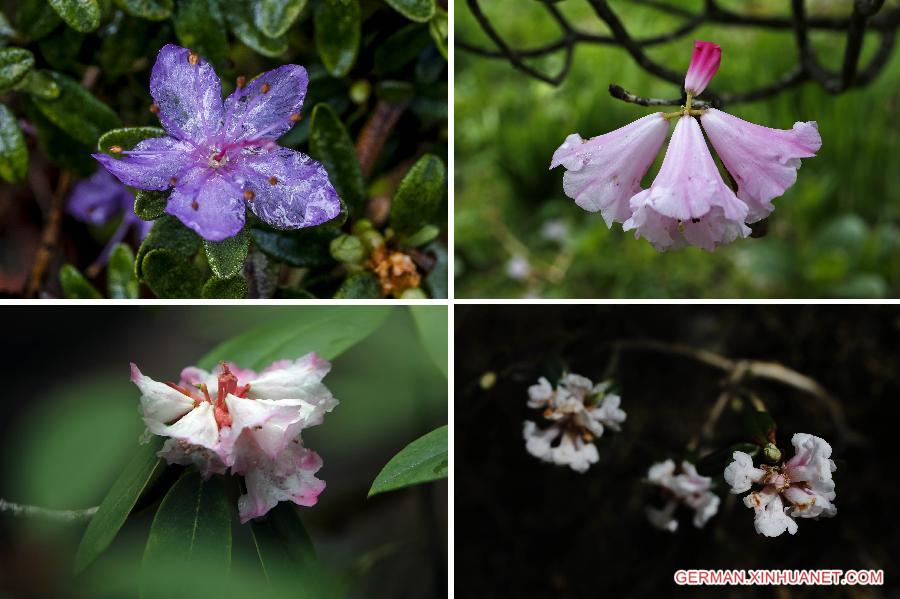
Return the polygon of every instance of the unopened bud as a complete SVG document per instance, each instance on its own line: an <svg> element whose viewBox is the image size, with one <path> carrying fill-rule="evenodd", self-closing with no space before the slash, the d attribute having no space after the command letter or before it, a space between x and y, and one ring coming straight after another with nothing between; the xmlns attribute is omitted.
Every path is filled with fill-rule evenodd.
<svg viewBox="0 0 900 599"><path fill-rule="evenodd" d="M420 288L410 288L403 291L400 296L400 299L411 300L428 299L427 294Z"/></svg>
<svg viewBox="0 0 900 599"><path fill-rule="evenodd" d="M351 235L343 234L333 239L330 245L330 253L335 260L346 263L358 263L364 258L366 253L362 242L358 237Z"/></svg>
<svg viewBox="0 0 900 599"><path fill-rule="evenodd" d="M766 460L772 463L777 463L781 462L782 458L782 453L776 445L772 443L767 443L763 449L763 453Z"/></svg>
<svg viewBox="0 0 900 599"><path fill-rule="evenodd" d="M353 234L358 235L365 231L373 229L373 225L371 221L367 219L363 218L354 222L351 229Z"/></svg>
<svg viewBox="0 0 900 599"><path fill-rule="evenodd" d="M366 80L358 80L353 83L349 91L350 100L355 104L362 104L366 102L370 96L371 92L371 84Z"/></svg>
<svg viewBox="0 0 900 599"><path fill-rule="evenodd" d="M479 386L484 390L488 390L492 388L496 383L497 379L497 375L492 371L488 371L481 376L479 382Z"/></svg>
<svg viewBox="0 0 900 599"><path fill-rule="evenodd" d="M369 251L373 250L384 245L384 238L377 230L371 229L358 234L364 245Z"/></svg>

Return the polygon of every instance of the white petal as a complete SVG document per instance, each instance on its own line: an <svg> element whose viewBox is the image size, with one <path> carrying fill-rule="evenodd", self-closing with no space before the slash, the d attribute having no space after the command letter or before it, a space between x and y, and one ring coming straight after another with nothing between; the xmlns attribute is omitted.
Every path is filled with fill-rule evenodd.
<svg viewBox="0 0 900 599"><path fill-rule="evenodd" d="M170 437L198 446L213 450L217 449L219 434L212 404L204 401L176 422L170 426L162 425L155 421L145 420L148 427L154 434Z"/></svg>
<svg viewBox="0 0 900 599"><path fill-rule="evenodd" d="M180 392L163 383L158 382L142 374L136 365L131 363L131 381L137 385L142 394L140 401L145 421L163 425L179 418L193 409L194 401Z"/></svg>

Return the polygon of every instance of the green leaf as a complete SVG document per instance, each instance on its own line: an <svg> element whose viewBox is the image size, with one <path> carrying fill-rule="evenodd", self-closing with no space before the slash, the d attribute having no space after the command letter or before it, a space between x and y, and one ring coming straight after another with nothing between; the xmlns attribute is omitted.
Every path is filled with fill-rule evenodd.
<svg viewBox="0 0 900 599"><path fill-rule="evenodd" d="M204 284L201 294L204 299L243 299L247 297L248 291L248 286L246 281L243 276L238 274L227 278L220 278L212 277Z"/></svg>
<svg viewBox="0 0 900 599"><path fill-rule="evenodd" d="M427 224L432 224L438 209L441 205L446 193L446 170L440 158L431 154L425 154L412 167L401 182L392 202L391 209L391 223L395 230L402 235L412 235Z"/></svg>
<svg viewBox="0 0 900 599"><path fill-rule="evenodd" d="M430 20L435 13L435 0L386 0L387 4L409 19L418 22L426 22Z"/></svg>
<svg viewBox="0 0 900 599"><path fill-rule="evenodd" d="M169 491L161 503L152 523L142 562L141 575L141 597L156 597L157 586L152 581L166 576L174 569L189 569L196 564L203 571L211 564L216 564L220 573L225 577L230 569L232 540L231 529L231 508L225 491L222 477L214 476L204 482L199 473L193 469L188 471ZM171 589L166 596L171 597Z"/></svg>
<svg viewBox="0 0 900 599"><path fill-rule="evenodd" d="M49 4L66 23L72 28L79 32L84 33L90 32L96 30L99 26L100 22L101 12L98 0L48 0Z"/></svg>
<svg viewBox="0 0 900 599"><path fill-rule="evenodd" d="M76 59L84 42L86 35L68 27L62 27L38 42L38 48L42 58L49 66L58 71L78 71L81 67Z"/></svg>
<svg viewBox="0 0 900 599"><path fill-rule="evenodd" d="M139 295L139 285L135 273L135 257L130 247L122 242L114 246L109 256L107 271L107 281L109 297L113 299L136 299Z"/></svg>
<svg viewBox="0 0 900 599"><path fill-rule="evenodd" d="M303 525L295 506L289 502L281 502L268 512L264 518L251 520L250 527L254 542L266 579L276 587L280 589L291 586L308 589L321 588L322 578L312 541Z"/></svg>
<svg viewBox="0 0 900 599"><path fill-rule="evenodd" d="M145 257L150 251L157 249L171 250L176 255L186 259L193 257L201 247L202 239L195 233L189 229L173 216L165 215L156 220L149 233L142 243L137 253L136 266L136 274L139 279L143 279L142 264Z"/></svg>
<svg viewBox="0 0 900 599"><path fill-rule="evenodd" d="M744 427L746 436L758 445L763 446L770 442L775 444L776 424L769 412L760 410L749 409L744 412Z"/></svg>
<svg viewBox="0 0 900 599"><path fill-rule="evenodd" d="M347 205L354 215L364 207L366 197L366 188L354 144L337 115L329 105L322 103L316 105L313 110L310 137L310 154L324 165L330 180L342 201Z"/></svg>
<svg viewBox="0 0 900 599"><path fill-rule="evenodd" d="M120 127L118 116L105 104L101 102L76 82L65 76L55 72L47 73L60 88L60 96L53 101L34 97L33 102L46 118L73 138L84 144L93 147L104 132Z"/></svg>
<svg viewBox="0 0 900 599"><path fill-rule="evenodd" d="M254 7L254 21L256 26L261 32L270 37L276 38L286 33L306 5L307 0L257 0Z"/></svg>
<svg viewBox="0 0 900 599"><path fill-rule="evenodd" d="M341 234L340 230L332 227L316 227L294 231L275 231L259 228L252 228L250 233L254 244L265 254L275 260L294 267L315 268L336 264L330 252L330 244L332 240Z"/></svg>
<svg viewBox="0 0 900 599"><path fill-rule="evenodd" d="M80 573L105 551L113 541L130 513L142 495L162 473L166 468L165 462L155 454L162 448L163 438L154 436L149 443L142 445L110 489L84 533L75 558L75 574Z"/></svg>
<svg viewBox="0 0 900 599"><path fill-rule="evenodd" d="M163 20L167 18L171 15L173 8L173 0L115 0L116 4L127 13L140 18L151 20Z"/></svg>
<svg viewBox="0 0 900 599"><path fill-rule="evenodd" d="M47 100L52 100L58 98L60 93L60 88L46 71L31 69L27 75L14 86L14 89L39 98Z"/></svg>
<svg viewBox="0 0 900 599"><path fill-rule="evenodd" d="M377 299L381 297L381 288L378 280L371 272L365 272L352 275L346 278L334 295L334 299Z"/></svg>
<svg viewBox="0 0 900 599"><path fill-rule="evenodd" d="M376 494L447 477L448 467L448 427L445 425L415 440L393 457L377 476L368 494L370 498Z"/></svg>
<svg viewBox="0 0 900 599"><path fill-rule="evenodd" d="M105 77L113 78L133 72L138 69L144 68L148 47L155 47L159 40L153 40L153 34L157 26L149 21L139 18L130 17L119 11L116 11L111 22L102 29L102 42L99 50L95 55L95 60L103 72Z"/></svg>
<svg viewBox="0 0 900 599"><path fill-rule="evenodd" d="M12 48L0 48L0 90L4 90L13 86L22 80L34 66L34 55L29 51L22 48L10 47Z"/></svg>
<svg viewBox="0 0 900 599"><path fill-rule="evenodd" d="M59 278L63 295L68 299L102 299L102 295L75 267L70 264L64 264L59 271Z"/></svg>
<svg viewBox="0 0 900 599"><path fill-rule="evenodd" d="M12 183L24 180L27 173L28 163L28 153L24 137L12 112L4 105L0 103L0 178Z"/></svg>
<svg viewBox="0 0 900 599"><path fill-rule="evenodd" d="M439 306L412 305L410 309L423 345L432 360L444 376L448 378L448 326L447 309Z"/></svg>
<svg viewBox="0 0 900 599"><path fill-rule="evenodd" d="M219 242L215 242L204 240L204 246L209 265L215 276L221 279L227 279L241 272L249 250L250 236L246 227L236 235Z"/></svg>
<svg viewBox="0 0 900 599"><path fill-rule="evenodd" d="M283 36L275 37L269 37L257 28L254 19L250 0L230 0L226 12L226 16L232 31L238 39L253 50L265 56L276 58L288 50L287 38Z"/></svg>
<svg viewBox="0 0 900 599"><path fill-rule="evenodd" d="M176 299L195 298L200 297L204 279L202 272L173 251L166 249L153 249L143 256L141 267L142 279L158 298Z"/></svg>
<svg viewBox="0 0 900 599"><path fill-rule="evenodd" d="M438 50L446 61L448 58L448 47L449 27L448 12L439 6L429 25L429 29L432 37Z"/></svg>
<svg viewBox="0 0 900 599"><path fill-rule="evenodd" d="M192 49L213 63L223 63L230 52L224 18L217 0L179 0L173 20L177 37L181 44Z"/></svg>
<svg viewBox="0 0 900 599"><path fill-rule="evenodd" d="M152 221L164 216L166 208L171 191L137 190L134 207L134 211L137 216L143 220L148 221Z"/></svg>
<svg viewBox="0 0 900 599"><path fill-rule="evenodd" d="M74 139L46 118L36 105L33 96L22 96L20 100L22 109L26 118L35 128L40 147L53 163L72 172L80 177L88 177L97 169L97 163L90 155L94 150L94 144L86 145Z"/></svg>
<svg viewBox="0 0 900 599"><path fill-rule="evenodd" d="M355 62L360 44L361 24L359 0L320 0L315 7L314 18L316 44L320 58L330 74L335 77L342 77L348 74Z"/></svg>
<svg viewBox="0 0 900 599"><path fill-rule="evenodd" d="M337 306L313 306L297 307L289 316L265 323L236 336L214 348L197 363L202 368L211 368L220 361L232 361L248 368L261 369L279 359L295 359L313 351L325 359L332 360L354 345L371 335L382 323L393 308L389 306L354 306L352 310Z"/></svg>
<svg viewBox="0 0 900 599"><path fill-rule="evenodd" d="M33 40L38 40L48 35L60 24L61 20L59 16L45 0L23 0L19 7L16 17L17 28L24 35Z"/></svg>
<svg viewBox="0 0 900 599"><path fill-rule="evenodd" d="M108 131L99 138L97 145L99 151L110 155L120 160L124 155L117 153L110 152L110 147L117 146L123 150L129 150L145 139L149 138L166 136L166 132L162 129L157 127L128 127L124 128L119 128Z"/></svg>
<svg viewBox="0 0 900 599"><path fill-rule="evenodd" d="M381 77L397 72L416 61L425 49L431 45L430 37L426 27L422 25L413 23L403 27L391 35L374 50L374 73Z"/></svg>

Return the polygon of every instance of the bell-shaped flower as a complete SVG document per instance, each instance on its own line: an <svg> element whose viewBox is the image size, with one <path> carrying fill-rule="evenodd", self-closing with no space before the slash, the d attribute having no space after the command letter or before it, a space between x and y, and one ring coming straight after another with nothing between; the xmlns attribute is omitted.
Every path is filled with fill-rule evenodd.
<svg viewBox="0 0 900 599"><path fill-rule="evenodd" d="M699 95L707 86L719 68L721 59L721 47L715 43L697 40L695 45L690 64L684 82L685 91L693 96Z"/></svg>
<svg viewBox="0 0 900 599"><path fill-rule="evenodd" d="M641 189L641 180L653 162L668 134L669 126L661 113L653 113L612 132L585 141L577 134L569 135L553 155L550 169L562 164L566 170L563 180L564 192L583 209L593 212L600 211L607 225L611 226L613 222L623 222L630 217L629 199Z"/></svg>
<svg viewBox="0 0 900 599"><path fill-rule="evenodd" d="M207 240L218 241L235 235L244 228L247 206L266 224L281 229L294 229L322 224L340 213L340 202L323 166L306 155L277 145L276 141L298 121L308 82L307 70L298 65L285 65L262 74L245 86L240 86L222 103L220 79L207 62L188 49L170 44L161 48L151 74L150 90L158 110L158 117L169 136L145 139L129 151L119 151L121 158L103 154L93 156L122 182L133 187L150 190L172 190L165 210Z"/></svg>
<svg viewBox="0 0 900 599"><path fill-rule="evenodd" d="M716 109L711 108L704 111L700 118L705 132L725 167L733 177L738 187L736 196L746 203L749 209L747 222L756 222L768 216L773 210L772 200L780 196L795 183L802 158L813 157L823 144L815 122L796 122L791 130L773 129L748 122Z"/></svg>
<svg viewBox="0 0 900 599"><path fill-rule="evenodd" d="M671 532L677 532L678 522L674 515L679 505L683 505L694 511L693 523L696 528L702 528L717 512L721 499L712 490L712 478L699 475L694 464L683 460L680 465L680 472L676 474L676 465L673 460L669 459L652 465L648 471L647 482L661 488L665 503L662 508L648 507L646 513L649 521L657 528Z"/></svg>
<svg viewBox="0 0 900 599"><path fill-rule="evenodd" d="M679 248L689 244L711 251L718 246L749 235L750 229L743 223L748 211L747 207L724 182L707 147L698 122L691 116L679 118L660 170L649 189L641 191L631 198L630 203L634 215L623 224L623 230L635 230L635 237L645 237L660 251Z"/></svg>

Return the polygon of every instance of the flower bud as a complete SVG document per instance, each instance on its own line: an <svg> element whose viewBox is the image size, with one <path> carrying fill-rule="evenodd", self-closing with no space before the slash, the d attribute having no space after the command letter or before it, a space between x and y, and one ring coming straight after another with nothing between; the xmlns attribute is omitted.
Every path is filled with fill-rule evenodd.
<svg viewBox="0 0 900 599"><path fill-rule="evenodd" d="M352 226L351 230L354 235L358 235L365 231L373 229L373 225L371 221L367 219L363 218L355 221Z"/></svg>
<svg viewBox="0 0 900 599"><path fill-rule="evenodd" d="M782 453L776 445L772 443L767 443L763 450L763 454L766 460L772 463L779 463L782 458Z"/></svg>
<svg viewBox="0 0 900 599"><path fill-rule="evenodd" d="M411 288L403 291L400 296L400 299L404 299L408 300L415 299L428 299L427 294L420 288Z"/></svg>
<svg viewBox="0 0 900 599"><path fill-rule="evenodd" d="M370 251L384 245L384 238L377 230L371 229L357 234L366 248Z"/></svg>
<svg viewBox="0 0 900 599"><path fill-rule="evenodd" d="M362 242L357 236L343 234L333 239L330 245L330 253L335 260L346 263L358 263L364 259L366 252Z"/></svg>
<svg viewBox="0 0 900 599"><path fill-rule="evenodd" d="M367 101L371 94L371 84L366 80L362 79L354 82L351 86L349 92L349 97L354 104L363 104Z"/></svg>

